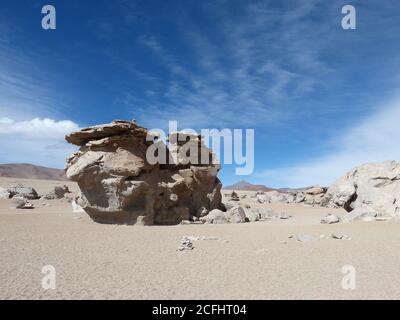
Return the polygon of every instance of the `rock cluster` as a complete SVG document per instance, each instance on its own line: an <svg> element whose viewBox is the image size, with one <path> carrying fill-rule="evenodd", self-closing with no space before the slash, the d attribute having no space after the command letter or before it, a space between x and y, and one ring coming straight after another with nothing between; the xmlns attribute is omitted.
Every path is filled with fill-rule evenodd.
<svg viewBox="0 0 400 320"><path fill-rule="evenodd" d="M34 205L30 203L29 202L27 199L21 196L16 196L12 198L10 206L13 209L34 209Z"/></svg>
<svg viewBox="0 0 400 320"><path fill-rule="evenodd" d="M66 135L67 141L80 147L79 151L73 154L67 161L66 173L68 178L78 183L81 191L81 196L78 202L94 221L102 223L129 224L176 224L205 214L214 209L224 209L221 203L221 184L217 176L220 166L213 161L214 155L204 145L200 136L186 133L173 133L168 136L168 145L159 140L146 129L131 121L114 121L109 124L94 126ZM156 150L153 154L163 161L156 162L149 161L148 154ZM204 154L209 161L204 162Z"/></svg>
<svg viewBox="0 0 400 320"><path fill-rule="evenodd" d="M253 197L261 204L266 203L273 203L271 204L280 203L284 204L293 203L303 203L309 205L321 205L325 194L327 189L322 187L317 186L315 187L311 187L301 192L294 193L275 191L270 191L266 192L262 191L258 191Z"/></svg>
<svg viewBox="0 0 400 320"><path fill-rule="evenodd" d="M34 209L34 204L30 203L29 200L34 200L41 199L48 200L61 199L66 198L66 194L70 192L67 186L61 187L56 186L53 191L41 197L35 189L31 187L26 187L21 184L15 186L7 189L0 187L0 199L11 199L10 206L13 209Z"/></svg>
<svg viewBox="0 0 400 320"><path fill-rule="evenodd" d="M11 209L34 209L34 205L27 200L35 200L40 198L40 197L35 189L30 187L26 187L20 184L17 185L17 186L7 189L0 187L0 199L11 199L10 206Z"/></svg>

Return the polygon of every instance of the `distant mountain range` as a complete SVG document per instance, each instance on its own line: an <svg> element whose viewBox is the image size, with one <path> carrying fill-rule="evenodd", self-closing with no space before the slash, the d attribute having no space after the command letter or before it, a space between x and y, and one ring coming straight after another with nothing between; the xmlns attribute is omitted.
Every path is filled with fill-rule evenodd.
<svg viewBox="0 0 400 320"><path fill-rule="evenodd" d="M268 187L264 185L252 184L244 180L242 180L238 182L228 186L224 186L223 189L231 190L252 191L262 191L266 192L271 191L277 191L287 193L294 192L298 192L306 190L308 188L300 188L296 189L288 188L278 188L280 189L272 188Z"/></svg>
<svg viewBox="0 0 400 320"><path fill-rule="evenodd" d="M31 179L54 180L68 180L65 174L64 170L44 167L42 166L38 166L30 164L0 164L0 177L7 177L16 178Z"/></svg>
<svg viewBox="0 0 400 320"><path fill-rule="evenodd" d="M60 169L51 168L29 164L0 164L0 177L20 178L27 179L55 180L68 180L65 174L64 170ZM250 183L244 180L238 182L228 186L224 186L223 189L231 190L252 191L262 191L267 192L272 191L276 191L288 193L293 192L298 192L306 190L308 188L300 188L296 189L288 188L283 188L277 189L268 187L264 185Z"/></svg>
<svg viewBox="0 0 400 320"><path fill-rule="evenodd" d="M228 186L224 186L223 189L233 190L252 191L264 191L266 192L275 190L277 189L270 188L264 185L260 185L252 184L244 180L242 180L238 182Z"/></svg>

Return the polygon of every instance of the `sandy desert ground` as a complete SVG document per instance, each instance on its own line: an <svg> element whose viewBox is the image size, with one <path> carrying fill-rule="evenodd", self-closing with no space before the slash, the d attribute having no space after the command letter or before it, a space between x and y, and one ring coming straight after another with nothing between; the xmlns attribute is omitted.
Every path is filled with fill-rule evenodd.
<svg viewBox="0 0 400 320"><path fill-rule="evenodd" d="M102 225L92 222L85 214L72 212L71 206L67 201L53 200L32 200L36 207L32 210L9 210L9 200L0 200L0 299L359 299L400 299L400 224L396 221L341 223L330 225L320 225L320 219L331 211L342 217L344 211L295 205L258 205L272 208L277 212L285 212L292 215L291 219L227 225L190 225L142 227L132 226ZM77 185L69 182L0 178L0 186L7 187L20 183L34 187L42 195L57 185L69 184L71 191L77 192ZM41 285L43 275L42 268L47 265L55 266L56 273L56 290L44 290ZM356 271L356 290L342 289L343 265L353 265ZM182 236L208 236L217 238L212 240L195 241L193 251L177 251ZM350 236L352 240L341 240L319 237L332 233L343 233ZM302 243L288 237L288 235L313 235L315 240Z"/></svg>

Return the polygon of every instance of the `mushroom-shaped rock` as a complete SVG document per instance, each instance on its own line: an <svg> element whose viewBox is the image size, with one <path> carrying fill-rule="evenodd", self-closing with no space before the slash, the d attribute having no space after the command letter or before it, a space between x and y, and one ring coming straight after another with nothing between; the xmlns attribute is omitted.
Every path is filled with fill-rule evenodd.
<svg viewBox="0 0 400 320"><path fill-rule="evenodd" d="M186 153L179 152L183 148L188 148L189 152L199 148L202 153L207 155L206 159L212 159L214 154L202 144L201 137L191 138L190 147L181 141L177 142L173 139L166 144L161 141L156 141L155 136L146 129L133 122L118 120L108 124L91 127L66 135L66 141L77 145L81 148L67 160L66 173L68 178L78 183L81 191L81 197L76 201L94 221L102 223L131 224L149 225L154 224L177 224L184 220L189 220L202 214L205 210L209 211L222 208L220 191L221 184L217 176L219 169L219 164L208 161L198 163L189 155L187 159L182 159ZM178 151L178 157L171 156Z"/></svg>

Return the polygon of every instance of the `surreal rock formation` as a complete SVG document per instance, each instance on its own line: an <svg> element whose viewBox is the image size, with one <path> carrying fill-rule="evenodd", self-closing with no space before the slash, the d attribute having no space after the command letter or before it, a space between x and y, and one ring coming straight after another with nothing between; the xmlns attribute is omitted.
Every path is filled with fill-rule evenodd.
<svg viewBox="0 0 400 320"><path fill-rule="evenodd" d="M224 209L221 200L221 184L217 176L220 166L212 161L215 157L203 143L200 136L186 133L170 133L168 146L158 139L156 135L151 135L148 130L131 121L113 121L112 123L90 127L65 136L67 141L80 147L79 151L73 154L67 161L66 173L68 178L78 183L81 191L81 197L77 202L94 221L104 223L153 225L151 224L174 224L203 215L214 209ZM149 161L148 153L164 160L156 163ZM208 160L204 162L204 154Z"/></svg>

